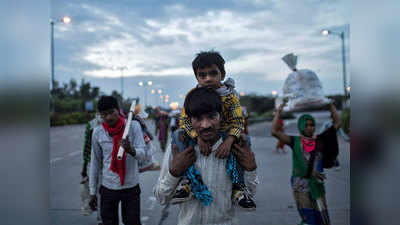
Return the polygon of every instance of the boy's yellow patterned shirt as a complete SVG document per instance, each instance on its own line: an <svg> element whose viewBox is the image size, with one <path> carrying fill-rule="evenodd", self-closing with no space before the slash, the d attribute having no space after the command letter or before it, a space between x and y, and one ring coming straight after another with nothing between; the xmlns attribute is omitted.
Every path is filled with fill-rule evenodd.
<svg viewBox="0 0 400 225"><path fill-rule="evenodd" d="M221 96L221 100L223 104L222 115L221 127L221 131L226 132L230 135L234 136L238 138L240 137L240 135L244 128L242 110L239 99L234 93L225 96ZM184 108L182 108L180 123L180 128L183 128L190 137L195 138L199 135L197 133L193 128L191 122L189 118L186 114Z"/></svg>

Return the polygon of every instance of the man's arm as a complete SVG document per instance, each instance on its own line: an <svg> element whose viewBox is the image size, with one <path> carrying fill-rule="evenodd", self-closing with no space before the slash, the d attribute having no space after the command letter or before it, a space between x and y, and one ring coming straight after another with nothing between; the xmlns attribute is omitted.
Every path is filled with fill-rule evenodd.
<svg viewBox="0 0 400 225"><path fill-rule="evenodd" d="M96 195L96 189L97 191L99 173L101 172L102 164L102 151L97 139L96 134L97 133L93 132L92 137L91 159L90 163L89 180L89 185L90 195Z"/></svg>
<svg viewBox="0 0 400 225"><path fill-rule="evenodd" d="M89 122L88 122L85 129L85 137L83 149L83 165L81 174L83 178L87 176L87 165L89 164L91 157L91 141L93 130L93 128L92 130Z"/></svg>
<svg viewBox="0 0 400 225"><path fill-rule="evenodd" d="M237 157L238 163L243 167L244 171L244 178L246 185L246 186L250 192L251 195L254 196L256 192L256 187L259 182L256 171L257 167L254 154L251 150L244 135L241 137L243 145L241 146L235 143L232 149L233 154Z"/></svg>
<svg viewBox="0 0 400 225"><path fill-rule="evenodd" d="M281 129L278 128L280 127L279 122L280 114L282 110L285 105L283 102L275 112L275 115L272 122L271 133L271 135L277 138L285 144L290 145L291 143L291 141L290 136L286 135Z"/></svg>
<svg viewBox="0 0 400 225"><path fill-rule="evenodd" d="M193 147L187 148L182 152L178 152L178 148L175 144L172 149L173 149L173 154L171 148L168 148L165 154L162 167L159 178L153 190L154 195L156 198L162 205L167 203L171 198L173 194L180 179L180 177L187 168L194 163L195 159L195 153Z"/></svg>
<svg viewBox="0 0 400 225"><path fill-rule="evenodd" d="M131 150L132 148L135 152L134 157L138 160L145 160L145 144L142 130L140 125L137 121L133 121L133 119L131 123L130 135L129 135L132 141L131 142Z"/></svg>

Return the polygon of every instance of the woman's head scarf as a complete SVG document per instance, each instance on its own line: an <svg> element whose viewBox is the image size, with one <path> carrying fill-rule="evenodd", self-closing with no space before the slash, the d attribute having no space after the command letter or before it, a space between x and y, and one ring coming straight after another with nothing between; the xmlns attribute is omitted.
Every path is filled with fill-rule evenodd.
<svg viewBox="0 0 400 225"><path fill-rule="evenodd" d="M306 126L307 119L308 120L314 121L313 122L315 126L315 120L312 116L308 114L306 114L302 115L298 120L298 124L297 122L299 133L300 131L300 134L304 135L303 133Z"/></svg>

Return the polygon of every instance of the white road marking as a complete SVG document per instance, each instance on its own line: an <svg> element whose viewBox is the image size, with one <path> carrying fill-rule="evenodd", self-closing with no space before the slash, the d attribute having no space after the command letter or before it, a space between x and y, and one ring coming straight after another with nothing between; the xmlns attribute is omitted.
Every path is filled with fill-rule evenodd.
<svg viewBox="0 0 400 225"><path fill-rule="evenodd" d="M82 154L82 151L76 151L69 153L65 156L61 157L56 157L50 160L50 164L54 164L56 162L63 160L67 158L76 156Z"/></svg>

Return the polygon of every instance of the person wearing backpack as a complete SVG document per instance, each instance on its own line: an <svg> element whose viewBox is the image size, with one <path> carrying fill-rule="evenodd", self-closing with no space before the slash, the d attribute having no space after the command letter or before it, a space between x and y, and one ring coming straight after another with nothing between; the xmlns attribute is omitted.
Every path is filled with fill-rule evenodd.
<svg viewBox="0 0 400 225"><path fill-rule="evenodd" d="M314 118L308 114L302 115L298 120L298 124L299 136L289 136L279 129L279 117L285 103L280 105L275 114L272 124L271 134L279 140L291 147L293 164L292 168L291 184L297 208L301 218L301 224L314 225L329 225L330 221L326 202L324 182L326 178L323 172L323 168L330 168L334 166L338 152L338 144L336 134L341 125L339 117L335 107L332 103L329 106L333 122L332 126L317 136L314 135L316 123Z"/></svg>

